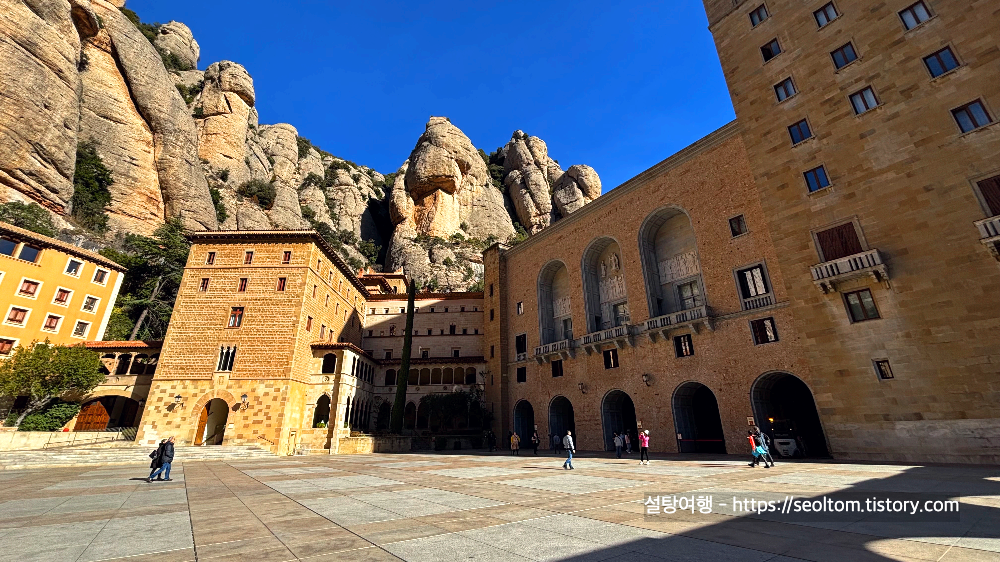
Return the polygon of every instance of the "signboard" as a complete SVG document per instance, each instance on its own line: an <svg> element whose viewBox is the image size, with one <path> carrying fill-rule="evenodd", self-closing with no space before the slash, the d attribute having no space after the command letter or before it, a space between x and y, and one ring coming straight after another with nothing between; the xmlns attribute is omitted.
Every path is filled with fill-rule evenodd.
<svg viewBox="0 0 1000 562"><path fill-rule="evenodd" d="M753 427L751 426L755 426L754 417L752 416L748 416L747 419L748 426Z"/></svg>

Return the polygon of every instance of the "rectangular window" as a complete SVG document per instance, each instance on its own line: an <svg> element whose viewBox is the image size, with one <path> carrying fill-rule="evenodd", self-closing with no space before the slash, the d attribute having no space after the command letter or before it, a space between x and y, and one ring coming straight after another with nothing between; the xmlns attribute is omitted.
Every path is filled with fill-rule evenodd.
<svg viewBox="0 0 1000 562"><path fill-rule="evenodd" d="M16 325L20 326L24 324L29 311L26 309L16 307L12 307L10 310L6 321L10 324Z"/></svg>
<svg viewBox="0 0 1000 562"><path fill-rule="evenodd" d="M41 283L29 280L23 280L18 293L18 294L22 296L34 298L36 295Z"/></svg>
<svg viewBox="0 0 1000 562"><path fill-rule="evenodd" d="M552 377L563 377L563 360L553 360L551 363L551 369Z"/></svg>
<svg viewBox="0 0 1000 562"><path fill-rule="evenodd" d="M307 316L306 328L305 328L307 332L311 332L312 327L313 319L311 316ZM369 331L369 335L371 335L371 331Z"/></svg>
<svg viewBox="0 0 1000 562"><path fill-rule="evenodd" d="M9 339L0 339L0 356L6 356L10 355L14 348L15 340Z"/></svg>
<svg viewBox="0 0 1000 562"><path fill-rule="evenodd" d="M494 321L495 317L495 309L490 309L490 321Z"/></svg>
<svg viewBox="0 0 1000 562"><path fill-rule="evenodd" d="M89 322L81 321L77 321L72 335L75 337L82 338L86 337L89 330L91 324Z"/></svg>
<svg viewBox="0 0 1000 562"><path fill-rule="evenodd" d="M698 281L693 281L677 286L678 299L683 310L687 310L699 307L703 304L700 293L700 287Z"/></svg>
<svg viewBox="0 0 1000 562"><path fill-rule="evenodd" d="M958 67L959 64L953 52L950 48L947 47L923 59L932 77L938 77Z"/></svg>
<svg viewBox="0 0 1000 562"><path fill-rule="evenodd" d="M903 10L898 13L906 29L909 30L914 28L931 18L931 15L923 1L919 1Z"/></svg>
<svg viewBox="0 0 1000 562"><path fill-rule="evenodd" d="M854 111L858 115L865 113L873 109L879 105L879 103L872 88L871 87L867 87L862 90L851 95L850 98Z"/></svg>
<svg viewBox="0 0 1000 562"><path fill-rule="evenodd" d="M466 308L467 307L463 306L461 308L460 306L460 311L463 312L465 312Z"/></svg>
<svg viewBox="0 0 1000 562"><path fill-rule="evenodd" d="M67 274L76 277L80 274L82 267L82 262L74 259L70 259L67 264L65 272Z"/></svg>
<svg viewBox="0 0 1000 562"><path fill-rule="evenodd" d="M425 348L421 349L420 350L420 358L425 359L429 358L429 350Z"/></svg>
<svg viewBox="0 0 1000 562"><path fill-rule="evenodd" d="M215 261L216 256L216 252L212 251L214 252L209 252L207 253L206 262L204 262L208 265L213 265Z"/></svg>
<svg viewBox="0 0 1000 562"><path fill-rule="evenodd" d="M399 310L400 315L401 314L405 314L406 313L406 309L401 307ZM415 312L416 314L416 309Z"/></svg>
<svg viewBox="0 0 1000 562"><path fill-rule="evenodd" d="M316 298L317 294L317 290L318 286L314 284L312 292L312 298Z"/></svg>
<svg viewBox="0 0 1000 562"><path fill-rule="evenodd" d="M452 357L456 358L460 357L460 348L453 348L452 351Z"/></svg>
<svg viewBox="0 0 1000 562"><path fill-rule="evenodd" d="M492 345L490 347L490 357L491 359L495 357L495 347L496 346Z"/></svg>
<svg viewBox="0 0 1000 562"><path fill-rule="evenodd" d="M247 289L248 282L248 278L240 278L238 284L238 292L245 292Z"/></svg>
<svg viewBox="0 0 1000 562"><path fill-rule="evenodd" d="M392 349L387 349L385 350L384 351L384 359L387 360L391 360L392 358Z"/></svg>
<svg viewBox="0 0 1000 562"><path fill-rule="evenodd" d="M777 38L773 39L767 44L761 47L761 51L763 58L764 62L768 62L782 52Z"/></svg>
<svg viewBox="0 0 1000 562"><path fill-rule="evenodd" d="M61 317L56 315L48 314L44 322L43 329L49 331L57 331Z"/></svg>
<svg viewBox="0 0 1000 562"><path fill-rule="evenodd" d="M830 183L824 166L820 166L804 173L804 176L810 193L828 187Z"/></svg>
<svg viewBox="0 0 1000 562"><path fill-rule="evenodd" d="M795 94L796 90L793 82L791 78L787 78L774 86L774 89L778 102L781 102Z"/></svg>
<svg viewBox="0 0 1000 562"><path fill-rule="evenodd" d="M489 286L489 296L492 297L494 293L494 285L491 283Z"/></svg>
<svg viewBox="0 0 1000 562"><path fill-rule="evenodd" d="M96 297L88 295L85 299L83 305L82 310L86 312L95 312L100 299Z"/></svg>
<svg viewBox="0 0 1000 562"><path fill-rule="evenodd" d="M812 133L806 120L804 119L788 127L789 132L793 146L812 137Z"/></svg>
<svg viewBox="0 0 1000 562"><path fill-rule="evenodd" d="M468 333L468 329L467 328L463 328L462 330L462 334L465 335L469 334Z"/></svg>
<svg viewBox="0 0 1000 562"><path fill-rule="evenodd" d="M754 344L759 345L778 341L778 336L776 330L774 319L771 317L751 321L750 323Z"/></svg>
<svg viewBox="0 0 1000 562"><path fill-rule="evenodd" d="M199 292L207 292L210 282L210 278L201 278L199 288Z"/></svg>
<svg viewBox="0 0 1000 562"><path fill-rule="evenodd" d="M39 256L41 252L41 248L36 247L25 244L23 245L19 254L18 259L19 259L33 263L35 263Z"/></svg>
<svg viewBox="0 0 1000 562"><path fill-rule="evenodd" d="M992 123L992 119L987 112L980 99L951 111L962 132L966 133L985 126Z"/></svg>
<svg viewBox="0 0 1000 562"><path fill-rule="evenodd" d="M617 349L613 348L603 351L604 367L606 369L619 368L619 363Z"/></svg>
<svg viewBox="0 0 1000 562"><path fill-rule="evenodd" d="M520 334L515 337L515 350L517 355L520 356L526 354L527 350L527 345L526 334Z"/></svg>
<svg viewBox="0 0 1000 562"><path fill-rule="evenodd" d="M221 346L220 351L219 358L216 370L220 372L231 372L233 369L237 348L236 346Z"/></svg>
<svg viewBox="0 0 1000 562"><path fill-rule="evenodd" d="M852 43L849 42L830 53L836 69L840 69L858 58Z"/></svg>
<svg viewBox="0 0 1000 562"><path fill-rule="evenodd" d="M291 260L292 255L292 251L284 251L282 255L282 264L289 264Z"/></svg>
<svg viewBox="0 0 1000 562"><path fill-rule="evenodd" d="M673 337L676 358L691 356L694 354L692 336L688 334Z"/></svg>
<svg viewBox="0 0 1000 562"><path fill-rule="evenodd" d="M880 318L880 316L871 293L870 289L864 289L847 293L844 296L845 301L852 323L861 322Z"/></svg>
<svg viewBox="0 0 1000 562"><path fill-rule="evenodd" d="M817 232L816 239L820 252L820 257L823 262L828 262L857 254L864 251L854 223L850 222L838 226Z"/></svg>
<svg viewBox="0 0 1000 562"><path fill-rule="evenodd" d="M4 237L0 237L0 254L1 254L13 257L17 246L17 242L11 239Z"/></svg>
<svg viewBox="0 0 1000 562"><path fill-rule="evenodd" d="M55 297L53 303L61 305L67 305L69 301L72 291L62 288L57 289Z"/></svg>
<svg viewBox="0 0 1000 562"><path fill-rule="evenodd" d="M319 339L322 340L326 337L326 325L322 323L319 334Z"/></svg>
<svg viewBox="0 0 1000 562"><path fill-rule="evenodd" d="M980 181L977 184L981 196L988 212L990 216L1000 216L1000 176L995 177Z"/></svg>
<svg viewBox="0 0 1000 562"><path fill-rule="evenodd" d="M893 379L894 377L889 361L886 359L873 360L876 373L880 380L886 380Z"/></svg>
<svg viewBox="0 0 1000 562"><path fill-rule="evenodd" d="M748 14L750 19L753 27L755 27L767 19L768 19L769 15L765 5L762 4Z"/></svg>
<svg viewBox="0 0 1000 562"><path fill-rule="evenodd" d="M739 215L728 220L732 237L737 237L747 233L748 231L744 215Z"/></svg>
<svg viewBox="0 0 1000 562"><path fill-rule="evenodd" d="M432 329L428 328L427 331L426 335L431 336L432 334Z"/></svg>
<svg viewBox="0 0 1000 562"><path fill-rule="evenodd" d="M106 284L108 275L108 271L103 269L97 269L94 276L93 281L95 283L102 285Z"/></svg>
<svg viewBox="0 0 1000 562"><path fill-rule="evenodd" d="M451 335L455 335L456 333L456 325L452 324L449 328L449 334Z"/></svg>
<svg viewBox="0 0 1000 562"><path fill-rule="evenodd" d="M773 300L770 296L770 286L763 265L755 265L750 267L737 271L736 276L741 298L743 301L743 309L747 310L759 308L773 304Z"/></svg>
<svg viewBox="0 0 1000 562"><path fill-rule="evenodd" d="M818 10L814 12L814 16L817 23L820 28L824 27L838 17L839 17L839 14L832 2L828 3Z"/></svg>
<svg viewBox="0 0 1000 562"><path fill-rule="evenodd" d="M248 264L246 265L252 264L254 255L254 251L246 251L245 253L244 264Z"/></svg>
<svg viewBox="0 0 1000 562"><path fill-rule="evenodd" d="M523 312L523 302L519 301L516 306L517 314L522 316Z"/></svg>
<svg viewBox="0 0 1000 562"><path fill-rule="evenodd" d="M516 367L516 382L521 383L526 382L526 367Z"/></svg>
<svg viewBox="0 0 1000 562"><path fill-rule="evenodd" d="M231 307L231 313L229 318L228 327L231 328L236 328L241 326L244 312L244 307Z"/></svg>
<svg viewBox="0 0 1000 562"><path fill-rule="evenodd" d="M284 292L286 290L287 278L283 277L279 277L277 281L276 290L276 291L280 292Z"/></svg>

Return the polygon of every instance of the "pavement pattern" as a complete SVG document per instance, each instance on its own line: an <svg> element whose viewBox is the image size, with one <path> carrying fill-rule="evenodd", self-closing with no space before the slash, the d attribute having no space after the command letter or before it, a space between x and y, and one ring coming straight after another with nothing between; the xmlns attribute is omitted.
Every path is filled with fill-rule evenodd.
<svg viewBox="0 0 1000 562"><path fill-rule="evenodd" d="M739 561L1000 561L1000 467L850 464L834 462L779 462L775 468L752 468L734 457L663 456L641 466L634 457L621 459L585 454L574 461L575 471L563 470L561 457L472 454L391 454L294 457L176 463L171 482L146 483L144 465L0 471L0 562L162 561L166 562L248 560L256 562L305 561L459 560L678 561L716 560ZM815 498L840 490L872 492L934 492L962 498L959 522L877 523L861 515L835 522L810 522L773 514L679 512L671 515L647 515L646 494L711 495L718 500L738 496Z"/></svg>

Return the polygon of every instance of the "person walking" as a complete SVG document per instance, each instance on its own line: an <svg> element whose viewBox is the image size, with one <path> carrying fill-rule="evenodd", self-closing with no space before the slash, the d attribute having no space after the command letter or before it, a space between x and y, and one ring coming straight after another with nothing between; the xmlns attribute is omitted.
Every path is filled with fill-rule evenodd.
<svg viewBox="0 0 1000 562"><path fill-rule="evenodd" d="M624 432L624 445L626 450L626 454L631 454L631 441L628 432Z"/></svg>
<svg viewBox="0 0 1000 562"><path fill-rule="evenodd" d="M755 428L754 437L754 441L760 460L762 460L766 469L774 466L774 461L770 454L769 449L767 436L760 431L759 428ZM770 466L767 464L770 459Z"/></svg>
<svg viewBox="0 0 1000 562"><path fill-rule="evenodd" d="M162 439L157 448L150 453L151 462L150 466L151 470L147 480L151 478L154 472L162 466L162 449L167 440L166 439ZM157 478L161 480L163 478Z"/></svg>
<svg viewBox="0 0 1000 562"><path fill-rule="evenodd" d="M537 456L540 443L540 439L536 425L531 438L533 449L534 456Z"/></svg>
<svg viewBox="0 0 1000 562"><path fill-rule="evenodd" d="M153 481L154 476L158 476L162 473L164 477L162 481L171 481L170 474L171 466L174 456L174 437L172 436L159 446L158 450L159 454L160 466L153 471L146 480L149 483Z"/></svg>
<svg viewBox="0 0 1000 562"><path fill-rule="evenodd" d="M557 456L559 448L561 444L561 437L557 434L552 434L551 438L552 444L552 453Z"/></svg>
<svg viewBox="0 0 1000 562"><path fill-rule="evenodd" d="M753 457L749 465L751 467L756 467L756 466L760 460L760 453L756 439L753 430L748 430L748 441L751 449L751 453ZM765 459L765 467L767 467L767 463Z"/></svg>
<svg viewBox="0 0 1000 562"><path fill-rule="evenodd" d="M649 456L648 452L649 442L649 430L645 430L645 431L639 434L639 438L640 464L644 464L649 465ZM643 456L647 460L643 463Z"/></svg>
<svg viewBox="0 0 1000 562"><path fill-rule="evenodd" d="M517 433L511 433L510 441L511 445L511 449L512 455L519 455L519 450L520 438Z"/></svg>
<svg viewBox="0 0 1000 562"><path fill-rule="evenodd" d="M616 458L621 459L622 457L622 447L623 443L622 439L622 435L615 432L613 442L615 447L616 453Z"/></svg>
<svg viewBox="0 0 1000 562"><path fill-rule="evenodd" d="M573 454L575 451L575 446L572 438L571 431L567 430L567 434L562 439L562 445L567 454L567 459L564 463L564 469L574 470L572 464Z"/></svg>

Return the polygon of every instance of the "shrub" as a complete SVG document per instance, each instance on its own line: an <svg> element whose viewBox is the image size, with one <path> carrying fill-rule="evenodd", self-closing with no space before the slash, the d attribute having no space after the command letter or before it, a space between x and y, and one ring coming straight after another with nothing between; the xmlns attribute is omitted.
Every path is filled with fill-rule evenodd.
<svg viewBox="0 0 1000 562"><path fill-rule="evenodd" d="M267 210L273 206L276 195L276 189L272 183L257 179L252 179L238 186L236 191L238 195L250 199L261 208Z"/></svg>
<svg viewBox="0 0 1000 562"><path fill-rule="evenodd" d="M228 214L222 201L222 197L218 188L211 188L210 191L214 207L215 207L217 217L217 221L221 224L228 218ZM228 170L226 170L228 177Z"/></svg>
<svg viewBox="0 0 1000 562"><path fill-rule="evenodd" d="M200 119L204 117L204 110L203 106L198 105L200 106L196 106L193 110L193 117L198 118Z"/></svg>
<svg viewBox="0 0 1000 562"><path fill-rule="evenodd" d="M185 102L185 103L189 105L193 103L197 95L203 91L204 86L204 82L203 80L191 86L186 86L182 84L175 84L176 88L181 95Z"/></svg>
<svg viewBox="0 0 1000 562"><path fill-rule="evenodd" d="M170 52L161 52L160 53L162 61L166 70L183 71L192 70L192 66L188 62L183 60L174 53Z"/></svg>
<svg viewBox="0 0 1000 562"><path fill-rule="evenodd" d="M228 181L229 176L231 171L227 168L220 171L218 175L219 179L224 182Z"/></svg>
<svg viewBox="0 0 1000 562"><path fill-rule="evenodd" d="M147 39L150 43L154 43L159 31L160 23L149 24L143 23L135 12L129 9L123 7L119 9L136 27Z"/></svg>
<svg viewBox="0 0 1000 562"><path fill-rule="evenodd" d="M300 205L300 209L302 217L311 223L315 220L316 215L315 211L311 208L307 206Z"/></svg>
<svg viewBox="0 0 1000 562"><path fill-rule="evenodd" d="M0 221L6 222L18 227L51 237L57 236L57 232L49 212L36 203L23 203L15 201L7 203L0 204Z"/></svg>
<svg viewBox="0 0 1000 562"><path fill-rule="evenodd" d="M79 404L58 401L51 404L41 411L25 416L21 423L18 427L18 431L56 431L60 429L78 413L80 409Z"/></svg>
<svg viewBox="0 0 1000 562"><path fill-rule="evenodd" d="M502 152L502 148L498 147L494 152L492 152L486 160L487 164L487 168L491 178L492 182L497 189L502 189L504 177L504 167L505 157Z"/></svg>
<svg viewBox="0 0 1000 562"><path fill-rule="evenodd" d="M312 144L310 140L304 137L299 136L297 139L298 151L298 155L299 159L305 158L309 153L310 149L312 148Z"/></svg>
<svg viewBox="0 0 1000 562"><path fill-rule="evenodd" d="M78 71L82 72L86 71L89 67L89 58L85 51L81 50L80 53L79 60L77 66Z"/></svg>
<svg viewBox="0 0 1000 562"><path fill-rule="evenodd" d="M348 265L354 270L358 270L362 269L365 265L363 261L358 258L354 256L351 256L347 258Z"/></svg>
<svg viewBox="0 0 1000 562"><path fill-rule="evenodd" d="M338 237L343 244L354 245L358 242L358 238L354 231L345 229L338 232Z"/></svg>
<svg viewBox="0 0 1000 562"><path fill-rule="evenodd" d="M104 233L107 228L108 217L104 209L111 201L111 196L109 188L114 182L111 172L104 164L97 152L93 143L88 141L78 145L74 178L74 192L71 200L73 217L80 226L98 233Z"/></svg>
<svg viewBox="0 0 1000 562"><path fill-rule="evenodd" d="M362 240L358 243L357 248L370 264L375 262L381 249L381 246L375 245L371 240Z"/></svg>
<svg viewBox="0 0 1000 562"><path fill-rule="evenodd" d="M484 279L480 278L474 283L468 286L467 291L470 292L484 292Z"/></svg>
<svg viewBox="0 0 1000 562"><path fill-rule="evenodd" d="M450 258L451 257L446 257L442 262L444 266L449 267L453 266L455 261Z"/></svg>
<svg viewBox="0 0 1000 562"><path fill-rule="evenodd" d="M300 186L300 189L304 189L310 187L323 187L324 178L315 173L310 172L303 181Z"/></svg>
<svg viewBox="0 0 1000 562"><path fill-rule="evenodd" d="M522 225L516 222L514 224L516 230L515 234L511 236L508 242L509 245L513 246L522 242L528 239L529 235Z"/></svg>

